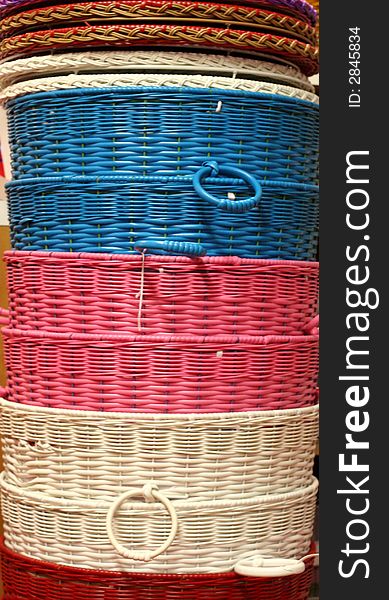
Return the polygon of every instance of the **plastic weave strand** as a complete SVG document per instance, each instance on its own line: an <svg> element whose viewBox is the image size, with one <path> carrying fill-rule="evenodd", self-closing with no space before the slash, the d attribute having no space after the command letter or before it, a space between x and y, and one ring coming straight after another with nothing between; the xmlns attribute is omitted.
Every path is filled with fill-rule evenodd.
<svg viewBox="0 0 389 600"><path fill-rule="evenodd" d="M125 255L31 252L6 252L5 257L8 273L9 327L63 332L96 333L110 332L136 334L140 332L149 334L170 333L197 335L294 335L302 333L316 313L318 292L318 262L267 261L221 257L192 259L184 257L170 256L165 257Z"/></svg>
<svg viewBox="0 0 389 600"><path fill-rule="evenodd" d="M313 559L306 559L306 568L303 573L286 577L273 578L243 577L232 572L207 575L171 575L90 571L56 565L32 559L16 554L4 546L0 547L4 588L4 600L100 600L104 597L110 600L207 600L211 598L217 600L307 600L313 576Z"/></svg>
<svg viewBox="0 0 389 600"><path fill-rule="evenodd" d="M23 331L3 329L5 346L9 400L39 406L121 412L168 412L172 413L227 412L297 408L315 404L318 369L318 339L316 335L266 338L218 336L204 338L200 336L101 336L89 334L53 334L37 331Z"/></svg>
<svg viewBox="0 0 389 600"><path fill-rule="evenodd" d="M159 22L164 21L185 24L224 24L234 27L241 25L249 29L264 32L270 31L309 43L315 43L315 29L310 25L289 16L259 8L206 2L188 2L184 0L144 0L141 4L136 0L122 0L114 2L104 1L85 2L37 8L19 13L3 19L0 24L0 28L3 38L29 31L33 28L40 30L61 27L67 24L98 22L108 25L110 21L136 21Z"/></svg>
<svg viewBox="0 0 389 600"><path fill-rule="evenodd" d="M126 414L75 411L30 407L1 400L0 430L3 446L3 461L8 480L20 488L62 498L92 498L109 500L142 482L154 482L170 499L213 500L241 499L262 495L285 493L310 484L318 427L318 407L280 411L179 416L155 415L138 415L130 420Z"/></svg>
<svg viewBox="0 0 389 600"><path fill-rule="evenodd" d="M85 568L119 571L140 571L158 573L217 573L229 571L242 559L261 553L266 557L301 558L308 553L313 530L317 489L317 481L313 480L309 486L287 494L254 497L246 500L205 502L171 501L171 515L167 510L168 499L159 491L160 502L141 502L140 498L146 493L141 485L128 492L130 497L124 504L92 500L66 500L53 498L37 492L27 492L10 484L3 475L1 483L5 542L10 549L28 557L45 556L49 562ZM163 551L169 532L174 532L169 546Z"/></svg>
<svg viewBox="0 0 389 600"><path fill-rule="evenodd" d="M5 88L17 82L31 79L31 70L37 77L91 72L100 73L114 72L119 73L133 73L140 72L144 74L152 72L172 73L176 72L200 74L213 74L219 77L244 78L256 81L266 81L282 83L312 92L316 89L297 67L246 57L239 57L220 54L182 52L154 51L150 50L146 51L137 50L127 51L101 51L94 51L38 56L6 62L0 65L0 87Z"/></svg>
<svg viewBox="0 0 389 600"><path fill-rule="evenodd" d="M311 25L315 25L316 21L316 12L312 6L305 0L244 0L243 4L250 5L254 4L257 7L272 10L276 9L285 14L291 14L302 20L311 24ZM10 12L14 13L18 11L23 10L28 6L28 8L38 4L41 5L45 3L40 0L0 0L0 14L3 16Z"/></svg>
<svg viewBox="0 0 389 600"><path fill-rule="evenodd" d="M187 25L175 25L131 24L129 25L113 25L79 26L20 34L3 40L0 44L0 51L4 59L33 55L40 52L91 47L136 47L158 46L194 48L217 48L232 51L242 51L257 55L268 54L275 58L280 57L288 60L300 68L308 76L315 74L318 70L318 47L289 37L257 32L217 27L206 27Z"/></svg>
<svg viewBox="0 0 389 600"><path fill-rule="evenodd" d="M13 174L15 178L56 176L60 175L89 175L97 177L108 175L186 175L195 173L205 160L219 160L222 166L240 167L259 179L287 179L289 183L316 183L318 175L318 106L311 102L283 96L231 90L191 88L118 87L114 88L60 90L26 95L9 101L7 107Z"/></svg>

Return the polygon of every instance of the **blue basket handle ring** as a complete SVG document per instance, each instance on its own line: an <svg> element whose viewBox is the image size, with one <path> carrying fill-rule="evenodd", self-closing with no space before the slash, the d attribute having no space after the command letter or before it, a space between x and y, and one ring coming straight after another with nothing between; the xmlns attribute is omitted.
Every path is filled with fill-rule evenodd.
<svg viewBox="0 0 389 600"><path fill-rule="evenodd" d="M259 182L250 174L238 168L232 167L221 167L214 161L204 162L202 167L197 171L193 177L193 186L198 195L203 199L213 204L220 209L228 212L237 214L247 212L259 204L262 194L262 188ZM241 179L253 188L255 194L251 197L243 200L232 200L228 198L219 199L211 195L203 188L202 183L203 178L217 175L219 174L225 177Z"/></svg>
<svg viewBox="0 0 389 600"><path fill-rule="evenodd" d="M206 250L201 245L197 243L177 241L175 240L143 240L136 243L136 249L140 251L151 250L160 250L177 255L183 255L199 257L206 255Z"/></svg>

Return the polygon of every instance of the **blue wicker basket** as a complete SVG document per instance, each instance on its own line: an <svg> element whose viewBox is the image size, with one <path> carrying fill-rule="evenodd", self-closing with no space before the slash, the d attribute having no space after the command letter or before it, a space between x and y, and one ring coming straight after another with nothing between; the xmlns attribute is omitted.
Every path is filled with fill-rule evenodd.
<svg viewBox="0 0 389 600"><path fill-rule="evenodd" d="M260 180L286 180L292 183L316 184L318 179L318 107L315 103L281 95L233 90L179 87L117 87L111 88L76 88L29 94L10 100L7 104L13 175L15 179L71 175L99 177L113 175L164 176L193 174L205 160L216 160L225 167L239 167Z"/></svg>
<svg viewBox="0 0 389 600"><path fill-rule="evenodd" d="M214 173L210 165L200 168L194 176L172 177L127 177L119 176L38 178L11 182L7 186L10 214L12 246L19 250L35 250L89 252L132 253L145 248L155 253L170 251L177 254L236 256L254 258L316 260L318 232L318 190L316 186L281 182L264 181L261 186L244 172L241 179L221 177L226 173L240 174L240 170L220 169L220 177L208 177Z"/></svg>

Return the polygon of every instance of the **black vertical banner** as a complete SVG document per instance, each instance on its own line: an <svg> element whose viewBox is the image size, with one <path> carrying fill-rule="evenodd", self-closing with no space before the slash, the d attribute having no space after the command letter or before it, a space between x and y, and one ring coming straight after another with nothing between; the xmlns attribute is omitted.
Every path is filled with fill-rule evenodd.
<svg viewBox="0 0 389 600"><path fill-rule="evenodd" d="M388 381L389 369L388 335L389 223L388 211L389 205L389 109L387 51L389 8L388 2L358 0L321 0L320 17L321 43L320 90L321 124L321 226L320 251L321 273L321 360L320 377L321 427L320 460L320 600L365 600L388 597L389 571L386 562L389 533L388 461L389 457Z"/></svg>

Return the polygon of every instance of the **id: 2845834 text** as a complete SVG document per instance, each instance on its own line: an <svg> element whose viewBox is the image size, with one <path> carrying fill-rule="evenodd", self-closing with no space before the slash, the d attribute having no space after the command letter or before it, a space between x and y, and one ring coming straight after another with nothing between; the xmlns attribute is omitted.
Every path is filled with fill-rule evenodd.
<svg viewBox="0 0 389 600"><path fill-rule="evenodd" d="M361 104L361 42L360 27L349 27L348 32L348 82L350 87L350 91L348 97L348 104L349 108L360 108Z"/></svg>

